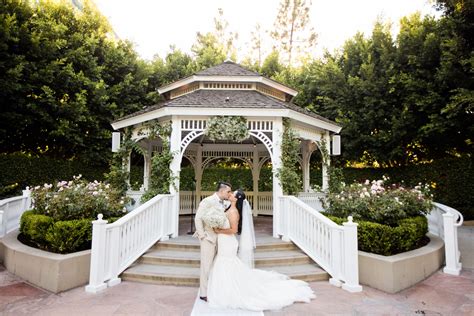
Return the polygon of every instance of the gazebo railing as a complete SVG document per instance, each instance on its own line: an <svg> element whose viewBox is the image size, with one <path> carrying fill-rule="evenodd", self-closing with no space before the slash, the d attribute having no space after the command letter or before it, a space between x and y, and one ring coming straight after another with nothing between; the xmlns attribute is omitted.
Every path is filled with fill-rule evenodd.
<svg viewBox="0 0 474 316"><path fill-rule="evenodd" d="M459 275L462 268L462 265L460 259L461 254L459 250L457 228L463 224L463 217L460 212L450 207L440 203L434 203L434 206L429 215L427 215L429 231L431 233L438 236L444 240L445 248L445 257L446 265L443 270L444 273L455 275Z"/></svg>
<svg viewBox="0 0 474 316"><path fill-rule="evenodd" d="M351 292L358 292L363 289L359 284L358 257L357 234L357 224L352 222L352 218L348 217L348 222L338 225L305 203L294 196L284 196L280 198L280 233L285 241L292 241L312 259L331 275L330 283Z"/></svg>
<svg viewBox="0 0 474 316"><path fill-rule="evenodd" d="M0 200L0 237L2 237L15 229L19 228L20 223L20 219L23 213L31 207L31 191L27 189L23 191L23 195Z"/></svg>
<svg viewBox="0 0 474 316"><path fill-rule="evenodd" d="M127 214L115 222L110 224L100 215L93 223L90 275L89 283L85 288L87 292L95 293L109 286L115 285L121 282L118 276L152 246L159 240L167 240L175 231L178 224L176 221L176 215L172 210L177 209L172 205L176 202L175 195L170 194L166 195L158 195Z"/></svg>
<svg viewBox="0 0 474 316"><path fill-rule="evenodd" d="M326 197L326 194L322 192L300 192L297 197L299 199L310 206L314 209L319 212L323 212L325 211L322 204L321 199Z"/></svg>
<svg viewBox="0 0 474 316"><path fill-rule="evenodd" d="M253 191L246 191L246 197L250 204L253 210L254 214L272 215L273 211L273 192L258 192L256 198ZM192 205L192 195L193 195L191 191L180 191L180 214L190 214ZM211 195L214 194L214 191L201 191L200 198L194 192L195 201L194 208L194 212L196 211L199 203L202 199Z"/></svg>

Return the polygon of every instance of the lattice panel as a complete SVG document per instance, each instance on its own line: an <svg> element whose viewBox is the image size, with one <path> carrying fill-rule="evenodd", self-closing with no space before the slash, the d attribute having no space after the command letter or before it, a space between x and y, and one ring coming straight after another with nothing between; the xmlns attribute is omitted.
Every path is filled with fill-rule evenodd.
<svg viewBox="0 0 474 316"><path fill-rule="evenodd" d="M256 90L262 93L273 97L283 101L286 101L286 97L284 92L274 89L262 84L258 83L257 82L256 89Z"/></svg>
<svg viewBox="0 0 474 316"><path fill-rule="evenodd" d="M186 86L182 88L174 90L170 92L170 99L173 99L180 96L190 93L199 89L199 83L194 83L187 86Z"/></svg>

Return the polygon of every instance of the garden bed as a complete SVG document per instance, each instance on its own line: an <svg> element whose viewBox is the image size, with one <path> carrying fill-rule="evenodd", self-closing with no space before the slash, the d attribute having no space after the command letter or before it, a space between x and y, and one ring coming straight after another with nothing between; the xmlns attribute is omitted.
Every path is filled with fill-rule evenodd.
<svg viewBox="0 0 474 316"><path fill-rule="evenodd" d="M427 245L417 249L390 256L379 255L362 251L359 251L359 279L360 283L389 293L395 293L412 286L425 279L433 273L439 270L444 261L444 243L440 238L431 234L427 234L430 240Z"/></svg>
<svg viewBox="0 0 474 316"><path fill-rule="evenodd" d="M45 251L25 245L18 240L19 231L16 230L3 237L0 243L1 252L3 264L8 271L39 287L55 293L64 291L87 284L89 279L90 263L90 249L69 254L58 254Z"/></svg>

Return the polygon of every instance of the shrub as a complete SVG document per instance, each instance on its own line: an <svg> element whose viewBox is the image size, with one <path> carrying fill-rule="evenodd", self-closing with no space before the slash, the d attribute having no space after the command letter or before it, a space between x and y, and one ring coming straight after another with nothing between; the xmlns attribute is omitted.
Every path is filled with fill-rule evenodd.
<svg viewBox="0 0 474 316"><path fill-rule="evenodd" d="M20 230L21 234L19 238L27 244L43 250L59 253L70 253L83 250L90 249L92 237L92 219L79 219L63 221L54 221L52 217L34 213L34 209L23 213L20 222ZM107 219L110 224L121 217L111 217Z"/></svg>
<svg viewBox="0 0 474 316"><path fill-rule="evenodd" d="M350 215L355 219L369 221L394 226L402 219L428 214L432 208L432 196L427 185L419 185L414 188L406 188L400 185L384 186L384 181L388 179L384 177L384 180L372 181L367 180L363 183L354 183L348 186L343 183L339 192L329 192L326 199L322 200L326 209L328 214L345 218Z"/></svg>
<svg viewBox="0 0 474 316"><path fill-rule="evenodd" d="M81 220L58 221L51 225L46 234L45 239L48 245L49 251L60 253L68 253L88 249L90 248L90 244L92 237L92 224L90 219L79 219Z"/></svg>
<svg viewBox="0 0 474 316"><path fill-rule="evenodd" d="M56 221L70 220L75 219L95 219L100 212L107 218L122 215L126 212L125 204L130 200L121 193L108 184L96 181L88 183L79 176L70 181L59 181L55 187L51 184L45 184L42 186L37 186L32 189L32 197L34 204L35 213L50 216Z"/></svg>
<svg viewBox="0 0 474 316"><path fill-rule="evenodd" d="M392 226L366 221L357 221L358 225L358 246L359 250L363 251L387 256L415 249L422 245L428 230L427 218L422 215L417 217L400 220L396 226ZM331 220L340 225L347 220L343 218L332 216L328 216Z"/></svg>
<svg viewBox="0 0 474 316"><path fill-rule="evenodd" d="M53 220L51 217L39 214L35 214L34 210L30 210L23 213L20 219L20 232L26 236L27 236L30 241L39 247L40 247L46 243L45 237L48 230L53 224Z"/></svg>

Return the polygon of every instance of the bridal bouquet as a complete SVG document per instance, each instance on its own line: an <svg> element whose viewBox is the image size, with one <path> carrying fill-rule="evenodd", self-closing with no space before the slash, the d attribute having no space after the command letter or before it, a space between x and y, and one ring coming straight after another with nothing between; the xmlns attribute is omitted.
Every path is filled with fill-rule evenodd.
<svg viewBox="0 0 474 316"><path fill-rule="evenodd" d="M211 207L203 216L202 218L205 223L212 228L220 228L224 227L225 224L227 219L223 211L222 210L215 207Z"/></svg>

